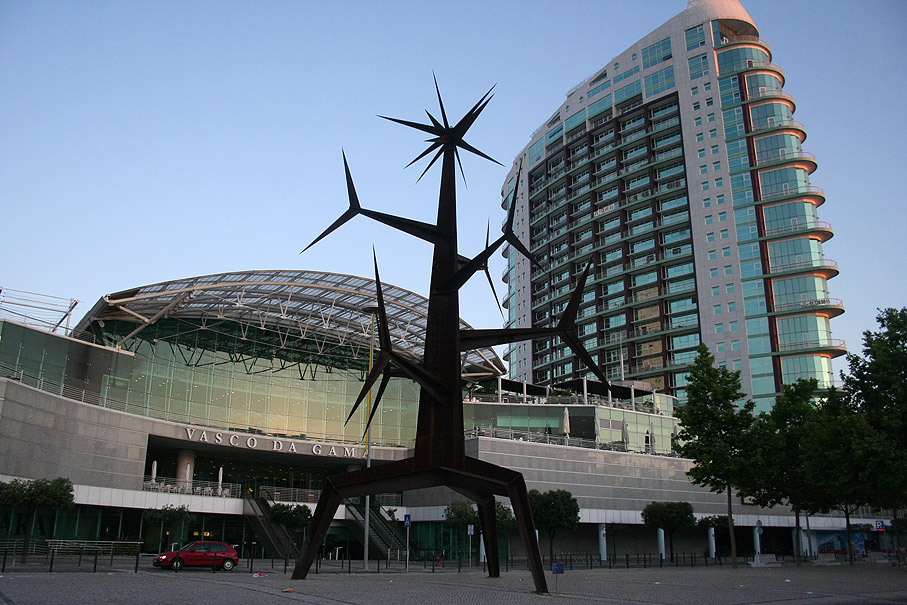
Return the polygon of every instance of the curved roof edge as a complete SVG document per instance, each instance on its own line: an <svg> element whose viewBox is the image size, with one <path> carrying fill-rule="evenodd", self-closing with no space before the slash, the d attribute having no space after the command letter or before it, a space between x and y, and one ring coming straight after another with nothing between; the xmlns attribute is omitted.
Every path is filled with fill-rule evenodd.
<svg viewBox="0 0 907 605"><path fill-rule="evenodd" d="M74 334L89 333L106 321L124 322L135 329L120 337L115 347L140 335L143 330L164 319L182 319L198 323L203 327L209 322L230 322L274 333L282 343L290 336L297 340L331 340L354 350L369 349L371 309L377 306L376 285L373 279L329 272L272 270L224 273L174 280L130 289L103 296L75 326ZM417 359L423 355L428 303L426 297L383 282L382 287L391 338L395 350ZM502 361L492 349L484 348L465 352L462 372L465 380L474 380L504 374L506 370ZM461 319L461 329L473 329Z"/></svg>

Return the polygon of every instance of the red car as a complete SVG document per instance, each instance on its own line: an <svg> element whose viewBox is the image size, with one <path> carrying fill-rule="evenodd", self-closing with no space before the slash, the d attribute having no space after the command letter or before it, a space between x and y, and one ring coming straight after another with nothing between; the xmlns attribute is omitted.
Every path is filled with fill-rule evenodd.
<svg viewBox="0 0 907 605"><path fill-rule="evenodd" d="M179 550L163 553L157 557L153 563L155 567L171 569L178 572L183 566L212 568L216 566L225 571L230 571L237 565L239 560L237 550L226 543L210 541L196 541L188 544Z"/></svg>

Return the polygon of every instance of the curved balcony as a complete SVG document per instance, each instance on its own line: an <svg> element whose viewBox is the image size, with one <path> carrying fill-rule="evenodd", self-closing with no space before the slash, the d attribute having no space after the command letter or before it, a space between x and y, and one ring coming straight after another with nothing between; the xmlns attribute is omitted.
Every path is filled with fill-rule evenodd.
<svg viewBox="0 0 907 605"><path fill-rule="evenodd" d="M765 229L764 238L778 238L796 234L809 233L815 235L818 240L824 243L833 237L834 231L829 223L822 221L813 221L801 223L792 223L787 225L777 226Z"/></svg>
<svg viewBox="0 0 907 605"><path fill-rule="evenodd" d="M747 98L744 102L764 99L767 98L780 98L790 101L791 105L795 105L793 96L789 93L781 89L769 88L761 88L747 92Z"/></svg>
<svg viewBox="0 0 907 605"><path fill-rule="evenodd" d="M776 191L769 191L763 190L760 194L760 202L778 201L783 199L803 197L813 199L818 207L823 204L825 200L824 191L821 187L809 185L795 188L780 189Z"/></svg>
<svg viewBox="0 0 907 605"><path fill-rule="evenodd" d="M798 121L791 119L785 119L781 120L768 120L764 124L752 125L747 135L756 134L776 130L795 130L802 144L806 139L806 132L805 125Z"/></svg>
<svg viewBox="0 0 907 605"><path fill-rule="evenodd" d="M778 343L777 350L772 352L787 355L810 353L821 353L829 355L832 357L838 357L847 353L846 345L844 341L840 339L816 339L785 343Z"/></svg>
<svg viewBox="0 0 907 605"><path fill-rule="evenodd" d="M773 264L767 276L772 277L780 274L801 273L807 273L809 272L818 273L829 279L839 274L837 263L830 259L820 258L818 259L809 259L792 262Z"/></svg>
<svg viewBox="0 0 907 605"><path fill-rule="evenodd" d="M746 60L732 64L720 73L720 78L737 73L756 70L767 70L775 72L781 76L782 82L784 82L783 71L779 65L766 61Z"/></svg>
<svg viewBox="0 0 907 605"><path fill-rule="evenodd" d="M822 299L815 299L775 305L772 314L798 314L806 312L820 311L830 317L836 317L844 313L844 308L843 303L840 299L832 298L826 298Z"/></svg>
<svg viewBox="0 0 907 605"><path fill-rule="evenodd" d="M769 47L766 42L757 36L747 35L735 35L733 36L723 36L715 46L716 49L738 44L755 44L764 47L765 50L770 51Z"/></svg>
<svg viewBox="0 0 907 605"><path fill-rule="evenodd" d="M801 164L810 174L814 172L818 166L814 155L810 153L800 150L794 151L790 151L786 149L781 149L769 154L763 154L755 160L754 167L761 168L781 164L792 163Z"/></svg>

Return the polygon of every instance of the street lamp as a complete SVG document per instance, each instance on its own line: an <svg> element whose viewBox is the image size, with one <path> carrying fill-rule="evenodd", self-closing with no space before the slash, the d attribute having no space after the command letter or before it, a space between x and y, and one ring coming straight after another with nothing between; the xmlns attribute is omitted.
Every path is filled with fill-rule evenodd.
<svg viewBox="0 0 907 605"><path fill-rule="evenodd" d="M369 348L368 373L370 376L373 364L374 344L374 329L376 317L378 313L378 306L373 303L362 308L362 312L369 315L370 319L369 326ZM364 547L363 562L363 569L368 570L369 550L370 510L370 495L366 494L365 499L364 526L364 536L363 543ZM371 448L370 435L370 424L367 424L365 435L366 443L366 465L369 469L371 465L370 446ZM371 413L371 388L367 394L366 407L366 414L365 418L367 423Z"/></svg>

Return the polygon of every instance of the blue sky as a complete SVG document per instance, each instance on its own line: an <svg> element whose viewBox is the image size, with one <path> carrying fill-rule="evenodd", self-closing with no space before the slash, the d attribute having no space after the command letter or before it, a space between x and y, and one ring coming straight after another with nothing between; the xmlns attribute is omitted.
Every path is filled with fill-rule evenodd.
<svg viewBox="0 0 907 605"><path fill-rule="evenodd" d="M402 170L424 147L421 134L377 118L376 113L418 121L437 111L431 74L436 73L450 118L457 119L491 86L496 85L494 99L474 126L467 140L507 166L562 101L565 93L640 38L686 7L685 0L617 2L234 2L29 2L10 0L0 4L0 286L79 299L79 318L104 294L183 277L250 269L310 269L371 276L371 245L376 247L383 281L425 294L430 266L428 246L360 217L304 254L298 252L347 207L341 153L345 149L363 206L433 222L438 182L437 167L416 184L425 163ZM830 282L831 296L843 299L848 312L832 322L834 335L858 351L862 330L874 328L875 308L907 305L903 148L906 69L896 50L907 22L907 3L752 0L743 2L782 68L809 136L803 147L819 160L811 183L824 188L828 200L818 213L836 229L824 252L839 263L841 274ZM471 255L482 249L489 220L494 238L504 217L499 194L507 169L475 157L463 157L468 189L459 183L461 253ZM461 315L476 327L497 327L502 321L485 282L478 275L464 290ZM496 254L491 268L500 294L504 260Z"/></svg>

